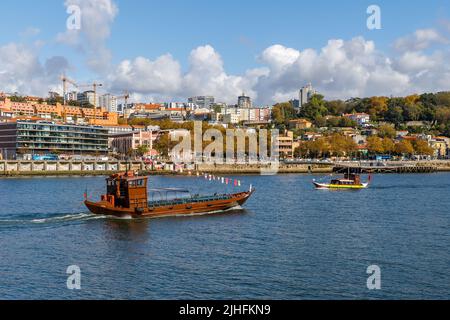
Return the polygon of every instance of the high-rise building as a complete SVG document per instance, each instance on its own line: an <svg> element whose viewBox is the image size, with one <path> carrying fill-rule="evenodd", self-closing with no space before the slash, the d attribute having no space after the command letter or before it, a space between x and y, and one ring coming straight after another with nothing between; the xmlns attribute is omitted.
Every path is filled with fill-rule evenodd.
<svg viewBox="0 0 450 320"><path fill-rule="evenodd" d="M212 96L195 96L197 97L192 97L188 99L188 103L191 103L197 106L197 108L203 108L210 109L215 103L215 98Z"/></svg>
<svg viewBox="0 0 450 320"><path fill-rule="evenodd" d="M66 101L77 101L78 99L78 93L77 91L74 91L66 93Z"/></svg>
<svg viewBox="0 0 450 320"><path fill-rule="evenodd" d="M90 90L82 93L78 93L77 96L77 101L81 103L83 107L89 104L98 106L98 98L97 96L97 101L95 101L95 95L94 91Z"/></svg>
<svg viewBox="0 0 450 320"><path fill-rule="evenodd" d="M316 90L313 88L311 83L310 83L307 85L300 89L299 96L299 108L300 108L309 102L314 95L317 94Z"/></svg>
<svg viewBox="0 0 450 320"><path fill-rule="evenodd" d="M106 109L110 112L117 112L118 110L117 97L108 93L109 94L105 94L99 97L99 102L98 106L102 107L102 108Z"/></svg>
<svg viewBox="0 0 450 320"><path fill-rule="evenodd" d="M252 103L251 98L247 96L246 97L244 93L242 95L238 97L238 107L241 108L250 108L252 107Z"/></svg>

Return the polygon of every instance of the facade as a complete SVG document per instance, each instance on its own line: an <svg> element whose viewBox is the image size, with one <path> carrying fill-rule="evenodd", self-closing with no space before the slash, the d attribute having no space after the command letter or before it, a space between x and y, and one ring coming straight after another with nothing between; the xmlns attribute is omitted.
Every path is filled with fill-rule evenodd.
<svg viewBox="0 0 450 320"><path fill-rule="evenodd" d="M78 93L77 96L77 100L82 106L85 105L92 105L97 106L98 104L98 96L96 99L94 91L89 90L82 93Z"/></svg>
<svg viewBox="0 0 450 320"><path fill-rule="evenodd" d="M116 97L113 95L110 94L106 94L99 97L99 106L105 109L109 112L118 112L118 108L117 97Z"/></svg>
<svg viewBox="0 0 450 320"><path fill-rule="evenodd" d="M72 91L67 93L66 94L66 101L77 101L78 99L78 92L76 91Z"/></svg>
<svg viewBox="0 0 450 320"><path fill-rule="evenodd" d="M192 104L198 108L202 108L211 109L212 107L215 103L215 98L212 96L195 96L197 97L192 97L188 99L188 103L191 104Z"/></svg>
<svg viewBox="0 0 450 320"><path fill-rule="evenodd" d="M435 137L429 141L429 144L432 149L433 147L434 152L434 156L439 159L442 159L447 158L448 154L448 147L449 149L448 140L450 138L442 137Z"/></svg>
<svg viewBox="0 0 450 320"><path fill-rule="evenodd" d="M300 130L310 129L313 125L314 124L310 121L306 119L295 119L289 121L289 129Z"/></svg>
<svg viewBox="0 0 450 320"><path fill-rule="evenodd" d="M64 118L67 122L77 124L113 125L117 125L118 121L118 114L114 112L108 112L106 109L98 108L95 112L93 108L84 108L72 106L64 106L58 103L56 105L40 104L37 102L24 102L26 103L13 102L8 98L6 98L2 101L0 101L0 115L5 117L12 118L34 117L49 120L55 119L60 120Z"/></svg>
<svg viewBox="0 0 450 320"><path fill-rule="evenodd" d="M133 151L137 150L140 146L146 146L148 149L148 153L145 155L156 155L153 145L159 136L159 128L153 127L146 131L135 131L124 133L112 135L110 138L110 142L111 148L114 152L122 154L129 154Z"/></svg>
<svg viewBox="0 0 450 320"><path fill-rule="evenodd" d="M247 109L251 108L252 107L252 103L251 98L247 96L246 97L244 93L242 95L238 97L238 108Z"/></svg>
<svg viewBox="0 0 450 320"><path fill-rule="evenodd" d="M284 159L289 158L293 158L295 150L299 145L298 143L294 141L294 135L292 131L287 131L283 134L278 136L277 141L277 150L280 157L280 158Z"/></svg>
<svg viewBox="0 0 450 320"><path fill-rule="evenodd" d="M52 122L38 121L18 121L16 122L0 123L0 149L3 159L18 159L22 158L26 155L51 154L63 154L82 155L91 154L106 155L108 152L108 130L101 127L93 126L82 126L62 124L57 124Z"/></svg>
<svg viewBox="0 0 450 320"><path fill-rule="evenodd" d="M345 117L357 123L359 125L357 126L365 127L369 125L370 123L370 115L365 113L355 113L351 114L344 114L344 118Z"/></svg>
<svg viewBox="0 0 450 320"><path fill-rule="evenodd" d="M311 83L306 86L300 89L299 96L299 108L300 108L309 102L314 95L317 94L316 90L313 88Z"/></svg>

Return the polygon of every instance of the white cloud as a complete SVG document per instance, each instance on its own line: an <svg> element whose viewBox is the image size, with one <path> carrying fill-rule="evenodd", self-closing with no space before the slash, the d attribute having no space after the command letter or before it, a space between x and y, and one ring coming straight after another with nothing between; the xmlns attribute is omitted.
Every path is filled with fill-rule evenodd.
<svg viewBox="0 0 450 320"><path fill-rule="evenodd" d="M65 0L65 6L78 5L81 9L81 31L68 31L58 34L57 40L85 52L87 67L106 78L105 88L119 95L127 89L135 99L144 99L152 101L185 100L188 96L201 95L214 95L219 102L236 103L237 96L244 92L252 97L257 104L267 104L297 98L299 88L309 82L329 99L371 96L376 95L404 95L416 92L449 90L450 76L450 50L443 48L432 50L434 44L447 44L448 40L435 29L421 29L410 35L399 39L393 44L397 51L390 55L377 50L374 42L358 37L349 40L331 39L320 49L298 49L276 44L264 49L256 60L262 65L238 74L228 74L222 56L210 45L199 46L191 51L186 68L169 53L153 59L143 56L127 59L114 66L111 62L111 53L106 46L118 9L113 0ZM28 94L44 95L50 90L60 89L59 74L69 68L69 62L63 56L56 56L40 61L39 52L44 43L36 39L34 47L11 43L0 47L0 91L18 91ZM38 34L37 30L29 29L29 34Z"/></svg>
<svg viewBox="0 0 450 320"><path fill-rule="evenodd" d="M120 63L110 76L111 89L118 92L124 90L134 91L141 95L154 96L154 99L166 99L183 98L194 95L213 95L222 101L231 102L235 101L238 95L245 91L256 96L256 92L251 90L258 78L265 73L263 69L250 70L243 76L233 76L225 73L222 58L211 46L207 45L196 48L192 51L189 58L189 69L186 73L182 72L180 64L169 54L164 55L152 61L143 57L138 57L132 61L126 60Z"/></svg>
<svg viewBox="0 0 450 320"><path fill-rule="evenodd" d="M277 44L265 49L257 60L263 65L261 68L251 69L240 75L231 75L225 72L223 60L217 51L209 45L199 47L191 51L188 70L183 73L180 65L171 55L165 55L153 61L141 57L134 60L122 62L110 78L115 90L129 89L143 95L152 95L154 99L175 98L185 98L192 95L214 95L219 100L234 104L238 95L243 91L252 96L258 104L267 104L297 98L299 88L310 82L329 99L339 98L344 99L357 96L388 95L404 95L416 92L448 90L446 80L450 78L449 53L437 51L427 54L414 51L408 51L392 58L376 50L374 41L368 41L360 36L347 41L340 39L330 40L321 50L307 49L302 51Z"/></svg>
<svg viewBox="0 0 450 320"><path fill-rule="evenodd" d="M80 30L68 30L57 35L57 41L61 43L67 44L83 51L87 57L87 65L95 72L101 74L105 74L110 67L112 55L107 46L107 41L111 33L111 27L118 13L118 8L113 0L65 0L65 6L68 7L75 5L81 9L81 26Z"/></svg>
<svg viewBox="0 0 450 320"><path fill-rule="evenodd" d="M45 96L49 90L55 90L58 86L58 77L61 72L68 68L68 61L63 57L50 57L43 66L38 59L38 53L37 48L14 43L10 43L0 47L0 91L12 93L17 92L24 94L35 94Z"/></svg>
<svg viewBox="0 0 450 320"><path fill-rule="evenodd" d="M418 29L414 34L398 39L394 44L394 48L400 51L418 51L426 49L434 44L447 44L448 40L437 31L434 29Z"/></svg>

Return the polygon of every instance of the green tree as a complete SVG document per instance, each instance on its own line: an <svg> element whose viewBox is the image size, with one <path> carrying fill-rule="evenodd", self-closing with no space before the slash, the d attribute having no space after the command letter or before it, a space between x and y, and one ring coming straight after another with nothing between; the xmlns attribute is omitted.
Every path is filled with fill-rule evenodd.
<svg viewBox="0 0 450 320"><path fill-rule="evenodd" d="M296 117L296 113L295 109L290 102L286 102L285 103L281 103L275 104L272 110L272 113L274 121L277 125L283 125L281 124L287 125L289 120L293 119Z"/></svg>
<svg viewBox="0 0 450 320"><path fill-rule="evenodd" d="M325 104L324 97L325 96L319 95L314 95L308 103L301 107L300 116L304 118L311 119L309 120L315 121L320 118L325 116L328 115L328 110Z"/></svg>
<svg viewBox="0 0 450 320"><path fill-rule="evenodd" d="M136 150L136 154L141 157L148 153L150 151L148 146L146 145L140 145Z"/></svg>

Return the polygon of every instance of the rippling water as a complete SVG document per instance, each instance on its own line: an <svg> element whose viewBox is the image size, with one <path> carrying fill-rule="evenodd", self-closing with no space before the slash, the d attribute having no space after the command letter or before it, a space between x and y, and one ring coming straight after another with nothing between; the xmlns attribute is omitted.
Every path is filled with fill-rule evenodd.
<svg viewBox="0 0 450 320"><path fill-rule="evenodd" d="M317 191L312 188L312 177L307 175L257 176L240 177L246 185L252 184L258 189L243 211L211 216L146 220L121 220L91 216L81 203L85 187L95 199L104 189L104 178L29 178L0 180L0 299L226 299L381 299L450 298L450 173L426 175L378 175L370 189L357 191ZM225 192L224 186L197 178L177 177L153 177L149 180L153 187L188 187L196 193ZM66 288L66 270L69 265L79 265L82 273L82 290L72 292ZM382 291L368 291L366 268L373 264L379 265L382 272Z"/></svg>

